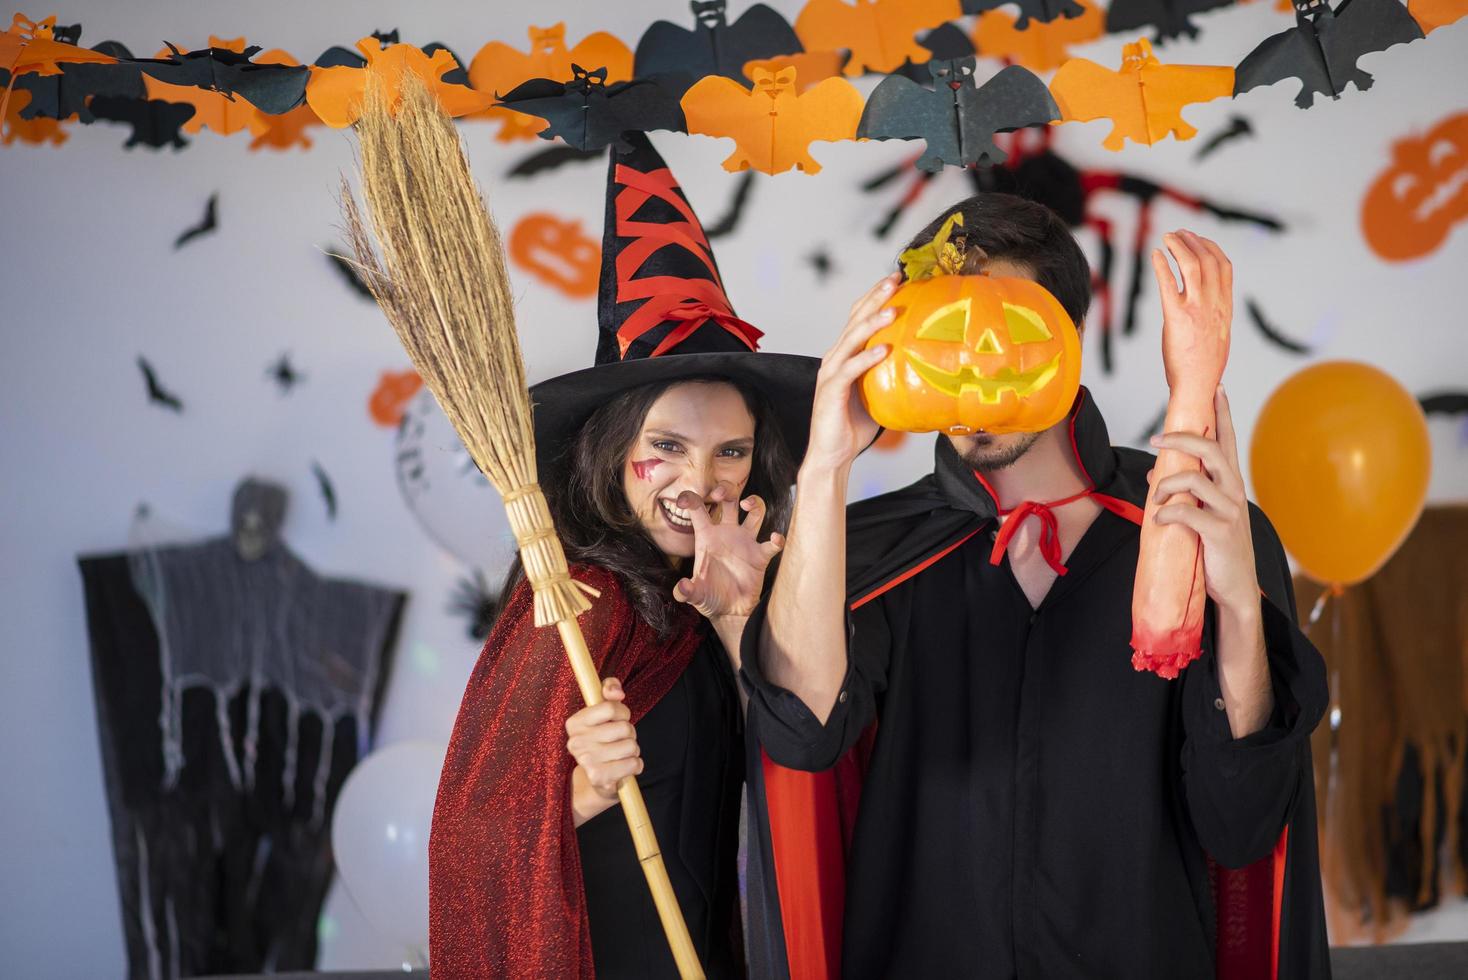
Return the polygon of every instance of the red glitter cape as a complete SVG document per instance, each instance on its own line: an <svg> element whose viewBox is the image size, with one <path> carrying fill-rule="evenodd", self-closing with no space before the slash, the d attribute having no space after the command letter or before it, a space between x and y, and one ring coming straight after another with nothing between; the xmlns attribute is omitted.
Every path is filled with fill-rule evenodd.
<svg viewBox="0 0 1468 980"><path fill-rule="evenodd" d="M537 976L592 978L593 961L578 847L570 802L570 779L575 763L565 748L565 719L584 706L555 628L533 626L532 590L523 582L513 591L471 674L449 746L439 786L430 839L430 954L434 978ZM681 608L667 639L660 638L637 613L618 578L604 569L585 565L572 567L572 576L602 592L579 622L601 674L621 679L635 723L664 696L685 669L703 636L696 613ZM628 889L647 887L641 879L626 882Z"/></svg>

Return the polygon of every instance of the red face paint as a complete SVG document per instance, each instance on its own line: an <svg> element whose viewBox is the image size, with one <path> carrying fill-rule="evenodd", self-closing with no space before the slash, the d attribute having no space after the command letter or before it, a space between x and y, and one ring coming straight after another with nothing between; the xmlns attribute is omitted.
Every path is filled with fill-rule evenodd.
<svg viewBox="0 0 1468 980"><path fill-rule="evenodd" d="M632 461L630 464L637 478L648 481L652 480L652 475L655 469L663 460L656 458L648 458L648 459Z"/></svg>

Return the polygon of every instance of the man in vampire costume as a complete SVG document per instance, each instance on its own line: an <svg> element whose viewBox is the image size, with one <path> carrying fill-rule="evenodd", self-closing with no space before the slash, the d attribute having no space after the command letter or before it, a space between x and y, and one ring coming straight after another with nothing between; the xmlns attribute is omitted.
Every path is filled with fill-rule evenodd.
<svg viewBox="0 0 1468 980"><path fill-rule="evenodd" d="M852 385L887 353L884 344L865 351L900 277L892 275L856 303L845 331L823 362L791 531L770 591L743 634L743 680L750 695L748 727L761 746L747 773L758 825L751 837L749 918L751 975L796 977L1315 978L1330 975L1318 865L1309 737L1328 703L1322 659L1298 628L1285 554L1265 515L1246 502L1226 400L1219 390L1217 438L1168 433L1153 444L1199 457L1203 466L1148 486L1154 456L1111 445L1100 411L1082 387L1068 418L1044 432L937 437L934 471L909 487L843 510L850 462L878 433ZM1147 494L1193 493L1200 504L1160 506L1156 520L1191 527L1200 535L1208 600L1200 657L1174 681L1132 667L1130 610ZM962 203L965 270L1038 280L1080 324L1089 302L1089 270L1068 229L1048 208L1005 195L983 194ZM1161 251L1152 256L1168 322L1228 329L1232 270L1217 245L1183 231L1163 239L1181 272L1181 289ZM940 219L914 242L932 240Z"/></svg>

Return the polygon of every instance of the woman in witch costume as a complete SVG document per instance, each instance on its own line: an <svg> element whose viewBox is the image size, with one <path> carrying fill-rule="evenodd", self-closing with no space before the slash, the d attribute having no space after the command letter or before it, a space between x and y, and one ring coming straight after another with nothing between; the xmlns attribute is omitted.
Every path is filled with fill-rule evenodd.
<svg viewBox="0 0 1468 980"><path fill-rule="evenodd" d="M743 975L736 858L744 764L743 711L735 680L743 621L758 601L766 567L780 546L797 459L804 449L818 359L755 352L760 332L733 315L702 228L668 169L644 135L628 134L629 150L612 149L599 302L600 336L595 366L533 387L540 477L574 577L601 592L580 624L603 678L606 702L584 708L555 630L534 628L531 591L518 565L510 571L501 612L469 681L441 777L430 844L431 963L435 977L673 977L678 975L615 795L620 778L637 775L683 916L709 977Z"/></svg>

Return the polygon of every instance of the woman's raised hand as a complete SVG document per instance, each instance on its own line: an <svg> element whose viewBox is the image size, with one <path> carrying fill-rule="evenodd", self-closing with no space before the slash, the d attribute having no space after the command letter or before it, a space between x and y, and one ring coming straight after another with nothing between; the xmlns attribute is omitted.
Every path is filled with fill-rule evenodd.
<svg viewBox="0 0 1468 980"><path fill-rule="evenodd" d="M783 535L774 534L764 543L757 539L766 514L766 505L758 495L752 495L734 504L734 494L728 486L720 484L706 500L701 500L695 493L685 492L677 499L677 506L692 515L695 541L694 563L690 575L676 583L673 594L677 600L691 605L709 620L748 617L760 601L767 566L784 545Z"/></svg>

